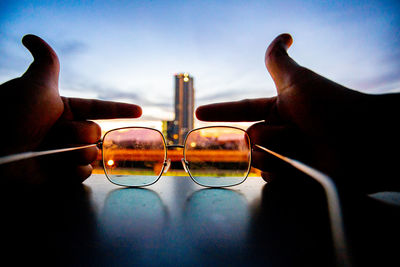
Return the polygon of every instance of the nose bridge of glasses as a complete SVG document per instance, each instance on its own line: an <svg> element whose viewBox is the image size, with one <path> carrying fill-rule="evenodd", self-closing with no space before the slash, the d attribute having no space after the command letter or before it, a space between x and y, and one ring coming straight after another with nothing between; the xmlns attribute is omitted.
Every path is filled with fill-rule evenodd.
<svg viewBox="0 0 400 267"><path fill-rule="evenodd" d="M181 153L184 153L176 150L179 150L184 149L184 145L176 144L172 144L170 145L166 145L167 150L168 150L167 154L167 158L165 160L164 164L164 168L163 173L167 173L171 165L172 161L176 162L177 161L181 161L181 162L183 165L184 170L187 172L187 168L185 164L183 157L182 159L183 154Z"/></svg>
<svg viewBox="0 0 400 267"><path fill-rule="evenodd" d="M172 160L168 159L164 162L164 168L163 173L167 173L171 165L171 161Z"/></svg>
<svg viewBox="0 0 400 267"><path fill-rule="evenodd" d="M182 157L181 162L186 173L189 173L188 168L188 162L183 158Z"/></svg>

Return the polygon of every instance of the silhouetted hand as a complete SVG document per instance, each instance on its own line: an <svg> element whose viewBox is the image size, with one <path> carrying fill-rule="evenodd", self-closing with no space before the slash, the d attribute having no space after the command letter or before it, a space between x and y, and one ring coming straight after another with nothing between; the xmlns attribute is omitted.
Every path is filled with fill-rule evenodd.
<svg viewBox="0 0 400 267"><path fill-rule="evenodd" d="M0 101L0 112L3 124L1 135L0 155L6 155L28 151L67 147L85 144L91 144L97 142L101 136L101 129L97 124L87 119L104 119L125 117L134 118L141 116L141 108L136 105L96 100L60 97L58 89L59 62L56 54L50 46L39 37L32 35L26 35L22 41L24 45L32 54L34 61L22 76L0 85L1 96ZM57 182L64 184L81 182L91 174L92 168L90 163L95 160L98 152L96 147L27 160L0 166L2 182L21 184L37 184Z"/></svg>
<svg viewBox="0 0 400 267"><path fill-rule="evenodd" d="M292 43L292 37L287 34L282 34L271 43L267 50L265 60L266 66L275 83L277 90L277 96L269 98L245 100L234 102L212 104L199 107L196 112L198 119L208 121L265 121L254 124L247 130L253 143L261 145L293 158L300 160L326 173L335 179L339 186L343 186L363 192L369 192L400 189L400 178L397 171L400 132L398 127L399 115L400 94L370 95L351 90L325 78L297 64L286 52ZM255 149L252 154L254 166L264 171L262 175L266 180L272 172L282 171L282 164L266 153Z"/></svg>

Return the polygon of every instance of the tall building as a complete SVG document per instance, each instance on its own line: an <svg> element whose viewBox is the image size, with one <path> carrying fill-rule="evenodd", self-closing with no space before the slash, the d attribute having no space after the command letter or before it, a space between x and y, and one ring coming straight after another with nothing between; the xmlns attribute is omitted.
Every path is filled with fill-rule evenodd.
<svg viewBox="0 0 400 267"><path fill-rule="evenodd" d="M194 94L193 77L186 73L175 74L175 117L174 121L169 123L168 128L168 138L172 143L177 144L183 144L185 138L188 132L193 129L194 125Z"/></svg>

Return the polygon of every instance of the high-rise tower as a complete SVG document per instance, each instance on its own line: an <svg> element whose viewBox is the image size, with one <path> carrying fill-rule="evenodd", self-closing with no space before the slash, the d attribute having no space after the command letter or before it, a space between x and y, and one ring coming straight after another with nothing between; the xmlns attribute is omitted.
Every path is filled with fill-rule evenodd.
<svg viewBox="0 0 400 267"><path fill-rule="evenodd" d="M193 129L194 125L194 96L193 77L186 73L175 74L175 118L173 123L174 127L172 138L174 144L183 144L186 135L189 131Z"/></svg>

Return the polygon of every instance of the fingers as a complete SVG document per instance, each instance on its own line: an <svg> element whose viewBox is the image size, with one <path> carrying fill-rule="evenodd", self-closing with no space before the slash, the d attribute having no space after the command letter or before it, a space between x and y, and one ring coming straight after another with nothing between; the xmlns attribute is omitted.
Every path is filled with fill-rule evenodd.
<svg viewBox="0 0 400 267"><path fill-rule="evenodd" d="M231 122L244 121L253 121L262 120L273 121L279 118L276 105L277 100L276 96L271 98L245 100L234 102L219 103L201 106L196 111L196 115L199 120L210 121L227 121ZM279 36L271 43L266 52L265 60L266 66L272 77L277 87L278 94L290 85L295 77L298 76L302 69L294 60L289 57L286 51L293 42L292 37L288 34L283 34Z"/></svg>
<svg viewBox="0 0 400 267"><path fill-rule="evenodd" d="M95 144L101 137L101 130L99 125L91 121L63 121L55 125L51 130L44 141L44 145L43 149L63 148L74 147L86 144ZM81 149L63 153L57 154L57 161L62 162L62 164L83 165L89 164L95 160L99 152L98 147L89 147L91 148Z"/></svg>
<svg viewBox="0 0 400 267"><path fill-rule="evenodd" d="M52 165L52 168L46 170L47 173L46 180L42 182L44 184L61 186L62 187L67 187L72 185L76 185L80 184L88 178L92 174L93 168L90 164L80 165L65 165L67 164L62 165L59 161ZM47 163L52 163L52 161L48 161Z"/></svg>
<svg viewBox="0 0 400 267"><path fill-rule="evenodd" d="M97 158L99 154L99 149L96 147L91 147L89 148L81 149L63 153L61 153L60 152L58 160L63 163L65 164L76 165L86 165L91 163L95 161Z"/></svg>
<svg viewBox="0 0 400 267"><path fill-rule="evenodd" d="M247 132L253 145L252 156L252 166L269 173L280 172L287 168L287 164L281 160L274 156L268 153L258 149L254 146L255 144L260 145L267 148L282 154L288 154L288 145L290 148L290 131L289 127L285 126L275 126L269 125L265 123L257 123L248 128Z"/></svg>
<svg viewBox="0 0 400 267"><path fill-rule="evenodd" d="M285 162L270 154L253 146L257 144L286 156L292 157L298 159L303 159L307 153L307 146L298 132L293 126L287 125L271 125L263 122L261 123L257 123L251 126L247 131L253 145L252 156L252 166L257 168L265 172L275 173L276 172L282 172L287 170L289 166Z"/></svg>
<svg viewBox="0 0 400 267"><path fill-rule="evenodd" d="M93 169L93 167L89 164L86 165L76 166L70 169L64 177L63 176L64 183L75 184L79 184L86 180L92 173Z"/></svg>
<svg viewBox="0 0 400 267"><path fill-rule="evenodd" d="M30 51L34 59L34 61L30 66L23 76L33 78L41 82L51 82L58 86L59 65L59 61L57 56L55 52L45 41L38 37L34 35L25 35L22 40L23 45Z"/></svg>
<svg viewBox="0 0 400 267"><path fill-rule="evenodd" d="M270 154L266 153L267 152L257 150L253 150L252 153L252 166L268 174L282 172L286 170L289 166L286 163ZM265 178L264 176L261 177Z"/></svg>
<svg viewBox="0 0 400 267"><path fill-rule="evenodd" d="M65 185L78 184L82 182L91 175L93 169L90 163L96 160L99 154L99 149L96 147L89 147L91 148L81 149L77 150L68 152L60 153L41 158L40 163L42 167L43 172L45 173L44 178L44 183Z"/></svg>
<svg viewBox="0 0 400 267"><path fill-rule="evenodd" d="M260 122L254 124L248 128L246 132L247 132L253 145L256 144L263 146L269 149L274 150L279 153L285 153L292 152L293 149L299 145L293 146L301 139L300 134L294 126L288 125L272 125L268 123L264 122Z"/></svg>
<svg viewBox="0 0 400 267"><path fill-rule="evenodd" d="M76 169L76 177L80 178L78 180L79 183L83 182L85 180L92 174L93 168L89 163L88 165L80 166Z"/></svg>
<svg viewBox="0 0 400 267"><path fill-rule="evenodd" d="M204 105L197 108L196 112L196 116L199 120L208 121L226 121L230 122L251 121L267 120L272 119L277 117L276 104L276 96L271 98L249 99L233 102L218 103L214 104Z"/></svg>
<svg viewBox="0 0 400 267"><path fill-rule="evenodd" d="M265 59L265 63L268 70L275 83L279 94L280 90L282 90L291 85L293 77L298 72L300 67L293 59L289 57L286 51L291 45L293 41L292 37L288 34L281 34L272 41L268 48L266 52Z"/></svg>
<svg viewBox="0 0 400 267"><path fill-rule="evenodd" d="M101 130L100 126L96 123L92 121L63 121L58 123L52 128L50 132L46 138L46 142L47 146L57 147L61 145L76 144L92 144L97 142L101 137Z"/></svg>
<svg viewBox="0 0 400 267"><path fill-rule="evenodd" d="M98 119L128 118L136 118L141 116L142 112L141 107L137 105L117 102L97 100L93 99L70 98L62 97L64 104L65 108L63 117L70 120Z"/></svg>
<svg viewBox="0 0 400 267"><path fill-rule="evenodd" d="M276 173L272 173L263 171L261 172L261 176L264 180L265 181L268 183L273 182L271 181L275 180L276 177Z"/></svg>

